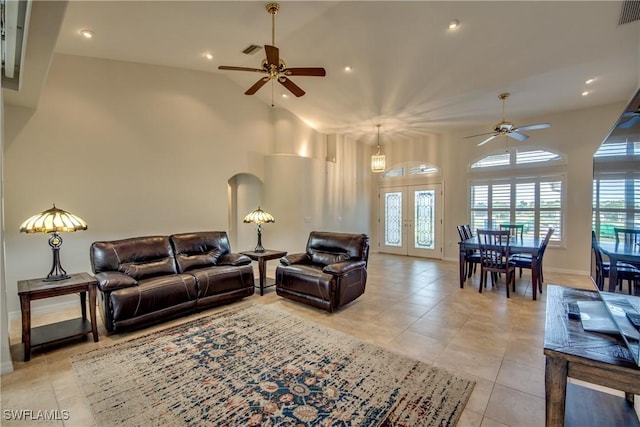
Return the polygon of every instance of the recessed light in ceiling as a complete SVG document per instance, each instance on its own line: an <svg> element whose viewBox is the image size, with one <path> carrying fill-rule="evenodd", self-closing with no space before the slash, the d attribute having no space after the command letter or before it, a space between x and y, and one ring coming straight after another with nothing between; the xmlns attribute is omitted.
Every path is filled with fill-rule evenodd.
<svg viewBox="0 0 640 427"><path fill-rule="evenodd" d="M90 39L92 38L94 33L90 30L85 29L81 30L80 29L80 34L85 38Z"/></svg>
<svg viewBox="0 0 640 427"><path fill-rule="evenodd" d="M288 94L284 93L280 96L282 96L282 98L288 98L289 97Z"/></svg>
<svg viewBox="0 0 640 427"><path fill-rule="evenodd" d="M347 73L348 72L352 71L352 67L348 66L345 66L344 69Z"/></svg>
<svg viewBox="0 0 640 427"><path fill-rule="evenodd" d="M584 96L588 96L590 93L590 91L583 91L581 95Z"/></svg>
<svg viewBox="0 0 640 427"><path fill-rule="evenodd" d="M597 80L594 78L589 78L589 79L585 81L585 84L589 85L590 84L591 84Z"/></svg>
<svg viewBox="0 0 640 427"><path fill-rule="evenodd" d="M454 19L450 21L448 27L450 30L454 30L458 28L460 24L460 21L456 19Z"/></svg>
<svg viewBox="0 0 640 427"><path fill-rule="evenodd" d="M209 53L211 52L207 52L203 54L203 57L208 60L212 60L213 58L213 54Z"/></svg>

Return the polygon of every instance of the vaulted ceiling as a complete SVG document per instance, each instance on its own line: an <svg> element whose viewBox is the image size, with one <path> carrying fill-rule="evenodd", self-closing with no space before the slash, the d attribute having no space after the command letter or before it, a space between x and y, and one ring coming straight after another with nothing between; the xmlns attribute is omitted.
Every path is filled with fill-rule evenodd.
<svg viewBox="0 0 640 427"><path fill-rule="evenodd" d="M290 77L307 92L301 98L281 96L288 91L277 83L263 87L254 97L269 105L287 109L321 132L360 135L374 135L379 122L385 134L416 136L487 125L487 131L501 119L500 92L512 92L507 104L507 118L550 116L557 112L628 101L635 92L640 80L640 21L618 25L622 2L608 1L371 1L283 1L276 17L275 43L288 67L323 66L327 72L327 77ZM256 73L218 70L218 65L260 67L265 49L251 55L241 53L249 44L271 44L271 16L265 11L265 2L241 1L69 1L56 23L45 2L35 2L27 43L41 45L49 38L52 52L176 67L216 74L229 79L229 84L237 86L238 98L262 75ZM11 94L4 99L20 104L20 94ZM79 34L84 28L94 32L90 40ZM453 18L461 23L456 30L447 29ZM50 41L57 28L57 42Z"/></svg>

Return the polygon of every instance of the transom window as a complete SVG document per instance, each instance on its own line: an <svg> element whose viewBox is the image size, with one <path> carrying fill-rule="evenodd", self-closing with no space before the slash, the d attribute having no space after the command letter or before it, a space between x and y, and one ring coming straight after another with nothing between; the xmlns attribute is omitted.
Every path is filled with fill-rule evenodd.
<svg viewBox="0 0 640 427"><path fill-rule="evenodd" d="M511 148L507 152L489 155L471 164L471 169L520 167L524 165L531 165L533 166L543 164L547 166L551 164L559 164L564 163L565 159L562 155L545 149L534 149L530 148L524 149Z"/></svg>
<svg viewBox="0 0 640 427"><path fill-rule="evenodd" d="M404 164L403 166L393 168L386 171L382 174L382 178L389 178L410 176L429 175L436 175L440 173L440 170L436 167L430 164L426 163L409 162Z"/></svg>

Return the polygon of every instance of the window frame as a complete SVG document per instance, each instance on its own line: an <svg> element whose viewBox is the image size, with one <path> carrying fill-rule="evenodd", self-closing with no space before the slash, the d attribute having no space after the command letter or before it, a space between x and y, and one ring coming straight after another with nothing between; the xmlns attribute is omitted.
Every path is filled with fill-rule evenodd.
<svg viewBox="0 0 640 427"><path fill-rule="evenodd" d="M516 175L500 177L480 178L471 178L468 182L468 202L470 223L473 225L474 212L486 212L489 228L495 228L499 225L494 223L494 212L509 212L509 223L516 223L516 212L533 211L534 225L533 235L543 237L547 230L541 230L540 223L541 213L559 211L560 230L556 230L552 236L549 245L557 247L563 247L565 243L566 213L567 189L567 182L566 173L549 173L534 176L528 175ZM540 184L546 182L555 182L560 181L561 189L560 206L557 208L541 207L541 201ZM534 208L516 208L516 185L525 183L534 183ZM493 209L492 202L493 185L510 185L510 195L509 199L510 205L508 209L501 208ZM473 208L473 186L487 186L487 208Z"/></svg>

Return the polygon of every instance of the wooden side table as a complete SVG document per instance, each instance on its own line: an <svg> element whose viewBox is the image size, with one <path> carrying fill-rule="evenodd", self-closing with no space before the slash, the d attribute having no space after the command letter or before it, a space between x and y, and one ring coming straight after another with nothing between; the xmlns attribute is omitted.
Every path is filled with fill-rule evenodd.
<svg viewBox="0 0 640 427"><path fill-rule="evenodd" d="M269 287L275 285L266 285L266 261L274 259L278 259L286 255L288 253L285 251L281 251L264 249L266 250L263 252L247 251L239 253L247 256L253 260L258 261L259 271L259 283L260 295L263 296L264 294L264 288Z"/></svg>
<svg viewBox="0 0 640 427"><path fill-rule="evenodd" d="M71 274L68 279L52 282L44 282L42 278L18 281L18 292L20 299L22 318L22 340L24 344L24 362L30 361L31 356L31 349L38 346L92 333L94 342L99 341L96 319L96 312L97 280L87 273ZM31 328L31 301L71 294L79 292L82 312L82 317L63 321L34 328ZM89 297L89 305L90 321L86 318L86 295L88 291Z"/></svg>

